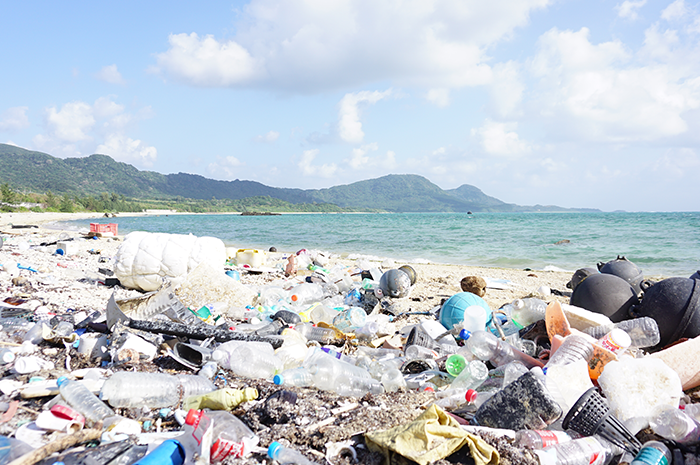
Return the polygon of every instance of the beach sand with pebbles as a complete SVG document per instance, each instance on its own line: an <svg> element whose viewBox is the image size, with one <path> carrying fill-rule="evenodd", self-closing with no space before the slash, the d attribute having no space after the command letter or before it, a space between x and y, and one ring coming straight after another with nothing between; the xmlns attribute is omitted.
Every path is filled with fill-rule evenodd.
<svg viewBox="0 0 700 465"><path fill-rule="evenodd" d="M124 237L87 238L73 231L62 231L52 228L52 223L79 218L95 218L95 222L108 223L109 219L97 214L29 213L1 213L0 218L0 233L4 240L0 253L0 262L6 270L0 272L0 303L5 310L22 309L37 313L87 315L96 310L103 311L112 293L119 299L142 295L137 291L118 287L110 288L100 284L100 269L111 269L113 258ZM321 463L324 455L335 465L357 463L380 465L382 460L379 454L369 452L364 444L363 433L391 428L415 420L436 398L427 392L402 391L353 399L314 389L289 387L298 396L295 404L264 400L281 388L265 380L241 378L224 369L215 380L217 388L257 388L260 401L246 402L232 411L260 437L260 446L266 447L273 441L280 441L302 452L308 457ZM395 330L418 322L445 299L461 291L460 282L466 276L482 277L488 284L484 298L493 310L515 299L536 294L538 290L553 289L565 292L570 273L430 264L410 264L417 272L417 280L407 297L393 300L403 315L394 319ZM56 368L29 375L17 375L5 364L3 377L24 383L37 374L51 380L78 369L99 366L98 362L86 358L73 349L44 342L40 347L39 356L53 363ZM19 409L11 419L0 424L0 434L13 435L21 424L34 420L49 398L24 399L6 392L1 401L19 400ZM114 366L112 370L159 371L170 373L192 373L171 358L161 349L155 358ZM515 449L505 440L484 436L500 453L502 464L537 464L536 458L528 451ZM256 274L241 271L241 283L255 290L267 284L302 282L304 275L286 279L281 271ZM158 410L138 409L116 409L126 418L157 421ZM269 464L261 447L247 458L226 459L225 464ZM266 267L284 269L286 253L271 255ZM68 255L57 255L55 242L72 238ZM357 263L329 253L329 267L336 263L353 266ZM437 460L436 464L473 463L467 455L460 458ZM548 294L539 296L548 301L568 302L568 297ZM165 420L160 427L165 431L180 428L174 421ZM398 267L404 263L373 262L373 266L381 268ZM46 435L35 446L51 441L56 436ZM310 248L309 244L298 244L299 248ZM38 227L17 228L18 224ZM358 457L354 462L350 449Z"/></svg>

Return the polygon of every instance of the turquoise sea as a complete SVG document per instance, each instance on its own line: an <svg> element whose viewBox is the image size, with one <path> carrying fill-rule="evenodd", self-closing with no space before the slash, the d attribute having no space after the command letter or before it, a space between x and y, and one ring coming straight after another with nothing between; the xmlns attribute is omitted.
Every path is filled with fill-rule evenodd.
<svg viewBox="0 0 700 465"><path fill-rule="evenodd" d="M74 229L89 228L89 222L118 223L120 235L137 230L219 237L229 246L267 250L273 245L280 251L295 251L304 248L344 254L389 258L408 263L428 262L511 268L558 269L569 271L607 261L623 255L643 269L645 276L677 276L688 277L700 268L700 212L676 213L615 213L418 213L354 214L289 214L270 216L243 216L232 214L167 215L74 221L63 225Z"/></svg>

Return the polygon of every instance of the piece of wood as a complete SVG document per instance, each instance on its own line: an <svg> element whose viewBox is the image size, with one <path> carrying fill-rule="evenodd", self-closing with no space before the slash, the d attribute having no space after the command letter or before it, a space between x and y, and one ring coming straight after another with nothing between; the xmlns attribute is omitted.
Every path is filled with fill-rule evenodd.
<svg viewBox="0 0 700 465"><path fill-rule="evenodd" d="M7 465L33 465L54 453L62 451L68 448L81 443L90 441L101 438L102 429L86 429L81 431L68 435L43 446L12 461Z"/></svg>

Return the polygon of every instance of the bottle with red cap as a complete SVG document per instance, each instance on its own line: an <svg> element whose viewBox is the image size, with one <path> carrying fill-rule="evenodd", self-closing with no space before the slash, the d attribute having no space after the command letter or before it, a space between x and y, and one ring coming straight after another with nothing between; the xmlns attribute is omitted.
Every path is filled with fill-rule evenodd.
<svg viewBox="0 0 700 465"><path fill-rule="evenodd" d="M438 391L436 395L440 398L434 403L438 406L445 409L455 409L465 403L473 403L477 397L477 392L472 389L463 390L461 389L448 389L444 391Z"/></svg>
<svg viewBox="0 0 700 465"><path fill-rule="evenodd" d="M186 464L197 455L203 457L207 455L212 462L219 462L228 457L236 458L246 456L260 439L239 419L228 411L207 409L199 410L191 409L186 416L182 442L187 452Z"/></svg>

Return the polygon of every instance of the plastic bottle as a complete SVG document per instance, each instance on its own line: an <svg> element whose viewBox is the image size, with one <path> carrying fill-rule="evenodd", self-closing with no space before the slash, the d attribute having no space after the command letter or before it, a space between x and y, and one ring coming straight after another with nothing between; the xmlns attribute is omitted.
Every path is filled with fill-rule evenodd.
<svg viewBox="0 0 700 465"><path fill-rule="evenodd" d="M268 449L268 456L272 459L280 463L284 464L307 465L318 465L318 463L310 460L296 450L284 446L278 442L272 442Z"/></svg>
<svg viewBox="0 0 700 465"><path fill-rule="evenodd" d="M229 457L235 458L242 457L248 454L252 448L258 443L258 437L242 421L228 411L205 409L201 410L190 409L184 422L188 425L198 425L202 424L205 417L210 421L212 430L210 456L212 462L217 462Z"/></svg>
<svg viewBox="0 0 700 465"><path fill-rule="evenodd" d="M0 318L0 331L8 335L11 341L20 343L35 324L23 318L8 317L6 318Z"/></svg>
<svg viewBox="0 0 700 465"><path fill-rule="evenodd" d="M34 448L28 444L18 439L4 436L0 436L0 463L5 464L9 463L20 457L33 451ZM1 237L0 239L0 246L1 244Z"/></svg>
<svg viewBox="0 0 700 465"><path fill-rule="evenodd" d="M606 465L611 461L613 454L611 447L605 441L593 436L588 436L549 446L541 450L536 451L541 463L548 463L548 460L542 458L547 456L556 458L556 465Z"/></svg>
<svg viewBox="0 0 700 465"><path fill-rule="evenodd" d="M700 404L684 404L686 405L681 405L679 408L696 421L700 423Z"/></svg>
<svg viewBox="0 0 700 465"><path fill-rule="evenodd" d="M181 465L185 462L186 452L184 446L178 441L174 439L168 439L163 442L157 447L132 465Z"/></svg>
<svg viewBox="0 0 700 465"><path fill-rule="evenodd" d="M116 415L114 411L97 397L86 387L82 384L76 381L70 380L65 377L60 377L57 381L58 386L61 397L73 408L83 415L89 424L93 424L108 417Z"/></svg>
<svg viewBox="0 0 700 465"><path fill-rule="evenodd" d="M316 341L322 344L327 345L332 344L338 340L336 333L332 328L324 328L315 326L309 323L304 323L295 327L295 330L302 334L307 340Z"/></svg>
<svg viewBox="0 0 700 465"><path fill-rule="evenodd" d="M630 337L631 340L630 349L652 347L656 345L660 342L660 334L657 322L652 317L640 317L619 322L612 325L603 325L587 328L584 332L598 339L616 328L624 330Z"/></svg>
<svg viewBox="0 0 700 465"><path fill-rule="evenodd" d="M515 443L518 447L522 447L535 450L539 450L556 444L560 444L572 440L581 436L575 433L577 436L573 436L569 433L563 431L549 430L522 430L516 432L515 439Z"/></svg>
<svg viewBox="0 0 700 465"><path fill-rule="evenodd" d="M694 444L700 441L700 425L689 415L682 410L674 408L670 408L662 411L651 418L649 422L652 429L656 434L666 439L672 440L682 444Z"/></svg>
<svg viewBox="0 0 700 465"><path fill-rule="evenodd" d="M4 365L5 364L10 363L15 360L15 354L11 349L7 348L4 348L0 349L0 364Z"/></svg>
<svg viewBox="0 0 700 465"><path fill-rule="evenodd" d="M478 395L477 392L472 389L456 389L453 388L442 391L438 391L436 395L439 399L434 403L443 409L455 409L466 402L471 403L475 401Z"/></svg>
<svg viewBox="0 0 700 465"><path fill-rule="evenodd" d="M649 441L644 443L640 451L631 463L631 465L669 465L671 462L672 454L666 445L658 441Z"/></svg>
<svg viewBox="0 0 700 465"><path fill-rule="evenodd" d="M623 329L615 328L598 340L597 344L619 355L627 350L631 344L631 338Z"/></svg>
<svg viewBox="0 0 700 465"><path fill-rule="evenodd" d="M559 348L551 356L546 366L549 367L556 365L563 365L582 359L589 361L593 353L593 345L586 337L573 334L566 337Z"/></svg>
<svg viewBox="0 0 700 465"><path fill-rule="evenodd" d="M467 363L465 367L454 380L449 384L453 388L463 390L476 389L488 378L488 369L482 360L475 360Z"/></svg>
<svg viewBox="0 0 700 465"><path fill-rule="evenodd" d="M321 349L328 354L342 361L353 365L357 365L358 358L350 356L341 353L329 348L324 348Z"/></svg>
<svg viewBox="0 0 700 465"><path fill-rule="evenodd" d="M282 371L283 367L282 361L275 356L273 347L268 343L264 342L234 341L241 343L224 347L225 343L218 347L212 354L212 358L222 367L231 370L240 376L251 378L259 378L271 380L275 374Z"/></svg>
<svg viewBox="0 0 700 465"><path fill-rule="evenodd" d="M171 375L164 373L132 372L116 372L104 382L101 392L102 399L108 402L111 406L129 408L138 407L161 408L175 405L183 399L213 391L215 387L211 381L204 377L193 375Z"/></svg>
<svg viewBox="0 0 700 465"><path fill-rule="evenodd" d="M263 306L268 307L272 307L281 303L287 304L290 296L289 292L280 287L276 286L266 286L260 289L258 303Z"/></svg>
<svg viewBox="0 0 700 465"><path fill-rule="evenodd" d="M364 326L367 315L363 308L355 307L350 307L342 311L333 319L333 326L334 326L341 331L346 332L350 332L355 330Z"/></svg>
<svg viewBox="0 0 700 465"><path fill-rule="evenodd" d="M288 369L274 376L273 381L276 385L303 387L308 387L313 385L313 379L311 374L306 367L298 367L296 368Z"/></svg>
<svg viewBox="0 0 700 465"><path fill-rule="evenodd" d="M353 376L349 376L346 374L338 376L335 380L334 392L341 396L348 396L361 397L368 393L377 395L384 393L384 387L380 382L370 377L368 378Z"/></svg>
<svg viewBox="0 0 700 465"><path fill-rule="evenodd" d="M323 288L318 283L302 283L289 290L289 302L293 305L309 305L313 303L321 301L323 298Z"/></svg>
<svg viewBox="0 0 700 465"><path fill-rule="evenodd" d="M386 392L393 392L406 389L406 382L403 375L400 370L394 368L385 371L382 375L380 380L381 384Z"/></svg>
<svg viewBox="0 0 700 465"><path fill-rule="evenodd" d="M543 365L539 361L530 357L516 349L504 341L499 339L491 333L486 331L474 331L466 342L469 349L478 359L491 361L496 366L503 365L511 361L518 360L529 368Z"/></svg>
<svg viewBox="0 0 700 465"><path fill-rule="evenodd" d="M511 317L514 323L520 328L526 327L540 320L544 319L547 305L545 301L535 298L525 298L523 299L517 299L512 303L513 307Z"/></svg>

